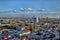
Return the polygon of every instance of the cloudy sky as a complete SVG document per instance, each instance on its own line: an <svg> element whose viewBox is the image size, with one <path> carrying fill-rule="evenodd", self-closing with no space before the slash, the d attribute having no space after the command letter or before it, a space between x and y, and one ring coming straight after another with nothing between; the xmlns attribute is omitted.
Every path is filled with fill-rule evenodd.
<svg viewBox="0 0 60 40"><path fill-rule="evenodd" d="M42 8L47 10L49 12L56 12L54 13L50 13L44 14L40 14L40 16L45 16L54 17L59 17L60 15L60 0L0 0L0 16L10 16L15 15L16 16L20 16L20 13L14 13L16 14L12 13L4 13L4 11L17 10L20 8L31 8L35 10L39 9L37 8ZM35 15L37 13L32 14ZM2 10L3 13L1 13ZM28 15L29 15L29 14L28 13ZM22 14L22 16L23 16L23 15ZM53 15L54 15L55 16L53 16Z"/></svg>

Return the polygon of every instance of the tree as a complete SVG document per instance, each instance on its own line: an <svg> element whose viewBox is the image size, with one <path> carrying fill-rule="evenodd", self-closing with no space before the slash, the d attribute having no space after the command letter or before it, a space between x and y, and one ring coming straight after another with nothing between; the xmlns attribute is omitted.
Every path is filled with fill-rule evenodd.
<svg viewBox="0 0 60 40"><path fill-rule="evenodd" d="M39 29L37 32L37 35L41 35L41 33Z"/></svg>
<svg viewBox="0 0 60 40"><path fill-rule="evenodd" d="M22 27L26 27L25 26L24 22L23 24L21 24Z"/></svg>
<svg viewBox="0 0 60 40"><path fill-rule="evenodd" d="M11 28L16 29L17 25L15 24L10 24Z"/></svg>

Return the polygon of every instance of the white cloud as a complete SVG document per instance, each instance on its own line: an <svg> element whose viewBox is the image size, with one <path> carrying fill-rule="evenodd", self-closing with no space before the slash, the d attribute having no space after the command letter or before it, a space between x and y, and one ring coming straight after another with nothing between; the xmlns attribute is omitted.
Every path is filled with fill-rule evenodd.
<svg viewBox="0 0 60 40"><path fill-rule="evenodd" d="M32 11L32 8L28 8L29 11Z"/></svg>

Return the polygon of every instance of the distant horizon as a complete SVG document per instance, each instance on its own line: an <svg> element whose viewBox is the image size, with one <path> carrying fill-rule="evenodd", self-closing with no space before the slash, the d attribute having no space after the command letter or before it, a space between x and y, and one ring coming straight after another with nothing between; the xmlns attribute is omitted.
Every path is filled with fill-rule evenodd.
<svg viewBox="0 0 60 40"><path fill-rule="evenodd" d="M48 17L55 18L53 17L57 18L60 18L60 0L0 0L0 17L26 17L35 16ZM35 10L35 13L37 9L38 11L38 8L42 9L47 11L49 13L36 13L30 14L32 13L26 14L28 13L22 13L18 10L21 8L30 8L34 10Z"/></svg>

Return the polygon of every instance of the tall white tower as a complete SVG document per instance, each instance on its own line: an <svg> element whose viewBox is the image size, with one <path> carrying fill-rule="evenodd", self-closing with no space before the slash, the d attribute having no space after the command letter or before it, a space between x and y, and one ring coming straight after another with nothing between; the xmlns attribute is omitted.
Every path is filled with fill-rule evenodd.
<svg viewBox="0 0 60 40"><path fill-rule="evenodd" d="M37 16L36 18L36 23L38 23L39 22L39 18Z"/></svg>

